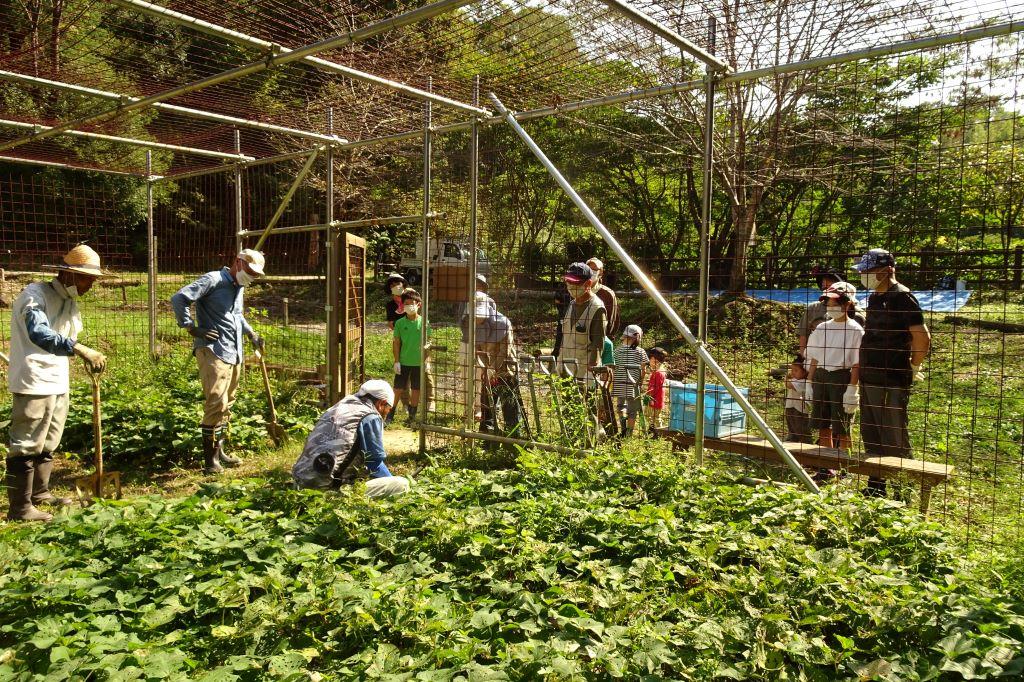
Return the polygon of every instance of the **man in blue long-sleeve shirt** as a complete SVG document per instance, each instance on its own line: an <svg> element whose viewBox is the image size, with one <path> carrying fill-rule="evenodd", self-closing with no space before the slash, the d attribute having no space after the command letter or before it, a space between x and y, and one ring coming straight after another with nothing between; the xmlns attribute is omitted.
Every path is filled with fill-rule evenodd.
<svg viewBox="0 0 1024 682"><path fill-rule="evenodd" d="M205 473L215 474L223 471L222 465L237 466L242 460L226 452L226 428L235 398L244 358L243 333L259 350L263 348L263 341L244 318L243 288L264 275L264 254L250 249L240 251L231 266L207 273L192 283L182 288L170 299L179 327L185 328L194 337L193 346L205 397L204 414L201 426ZM195 304L195 317L189 308Z"/></svg>
<svg viewBox="0 0 1024 682"><path fill-rule="evenodd" d="M19 295L12 306L10 356L8 383L12 396L12 414L9 432L10 442L5 480L9 503L8 520L49 521L53 516L38 509L37 504L64 505L72 503L68 498L55 497L49 490L49 481L53 466L54 453L61 441L69 406L69 356L78 355L92 372L102 372L107 361L103 354L77 342L83 326L76 299L90 290L95 280L102 275L99 255L87 245L78 245L65 256L63 264L46 268L58 270L57 277L49 282L35 282L28 285Z"/></svg>
<svg viewBox="0 0 1024 682"><path fill-rule="evenodd" d="M409 490L409 481L403 477L393 476L385 464L386 455L383 440L383 420L394 407L395 397L393 389L384 380L369 380L363 384L355 394L344 398L329 409L320 417L306 441L302 452L292 470L296 488L337 489L346 484L351 484L365 473L369 475L366 487L369 497L381 497L401 494Z"/></svg>

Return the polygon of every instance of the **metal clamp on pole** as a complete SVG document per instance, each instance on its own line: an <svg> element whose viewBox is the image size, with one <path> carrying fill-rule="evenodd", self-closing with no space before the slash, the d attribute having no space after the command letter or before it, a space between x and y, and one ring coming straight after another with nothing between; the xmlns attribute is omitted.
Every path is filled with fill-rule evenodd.
<svg viewBox="0 0 1024 682"><path fill-rule="evenodd" d="M627 269L636 279L689 345L719 380L798 478L810 491L819 492L819 488L788 450L782 441L736 386L724 370L700 343L676 311L659 291L646 273L642 270L539 147L502 103L495 94L491 93L490 97L496 108L514 130L609 246Z"/></svg>

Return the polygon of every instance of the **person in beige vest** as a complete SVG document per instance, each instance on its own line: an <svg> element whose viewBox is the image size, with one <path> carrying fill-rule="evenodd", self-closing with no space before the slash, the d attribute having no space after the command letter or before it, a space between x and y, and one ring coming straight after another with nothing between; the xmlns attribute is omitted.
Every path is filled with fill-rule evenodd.
<svg viewBox="0 0 1024 682"><path fill-rule="evenodd" d="M603 303L593 292L594 281L592 269L584 263L576 262L567 268L564 278L569 293L573 300L566 310L561 321L561 340L558 359L559 372L564 376L571 374L582 380L593 379L592 369L601 364L600 359L606 333L606 311Z"/></svg>
<svg viewBox="0 0 1024 682"><path fill-rule="evenodd" d="M81 356L90 372L101 373L107 361L103 354L78 342L77 338L83 327L77 299L88 292L102 274L100 256L87 245L78 245L67 254L60 265L43 267L57 271L57 277L48 282L32 282L20 293L12 306L10 360L8 383L13 398L10 430L10 443L5 480L9 503L8 520L49 521L53 515L38 509L37 505L69 505L72 500L55 496L48 490L53 464L53 455L61 441L69 406L69 356Z"/></svg>
<svg viewBox="0 0 1024 682"><path fill-rule="evenodd" d="M590 267L594 274L594 281L593 292L605 306L606 314L606 336L613 340L619 331L620 321L619 305L616 292L604 283L605 267L603 261L595 256L589 259L586 264Z"/></svg>

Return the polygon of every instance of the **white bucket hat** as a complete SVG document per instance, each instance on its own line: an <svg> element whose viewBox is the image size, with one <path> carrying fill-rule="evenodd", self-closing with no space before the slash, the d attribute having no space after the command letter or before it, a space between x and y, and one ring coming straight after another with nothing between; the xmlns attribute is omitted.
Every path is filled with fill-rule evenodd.
<svg viewBox="0 0 1024 682"><path fill-rule="evenodd" d="M244 249L238 253L237 258L245 261L253 272L259 276L264 276L265 257L261 252L251 249Z"/></svg>

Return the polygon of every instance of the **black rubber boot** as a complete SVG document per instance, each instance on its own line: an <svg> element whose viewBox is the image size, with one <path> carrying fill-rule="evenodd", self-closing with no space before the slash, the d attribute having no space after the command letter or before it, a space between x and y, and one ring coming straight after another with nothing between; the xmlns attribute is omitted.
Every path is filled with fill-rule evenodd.
<svg viewBox="0 0 1024 682"><path fill-rule="evenodd" d="M52 521L52 515L36 509L32 503L32 490L34 474L34 462L32 457L7 457L6 462L7 468L5 481L9 503L8 520L39 521Z"/></svg>
<svg viewBox="0 0 1024 682"><path fill-rule="evenodd" d="M54 496L49 489L49 482L53 467L53 453L45 452L34 458L34 473L31 499L34 506L44 505L55 506L70 506L74 501L70 498Z"/></svg>
<svg viewBox="0 0 1024 682"><path fill-rule="evenodd" d="M236 456L226 453L226 447L227 443L226 436L226 427L222 426L216 428L216 440L217 456L221 464L226 467L232 468L241 464L241 459Z"/></svg>
<svg viewBox="0 0 1024 682"><path fill-rule="evenodd" d="M209 474L219 474L223 472L223 468L220 463L216 437L216 433L214 427L202 426L202 443L204 459L204 473Z"/></svg>

